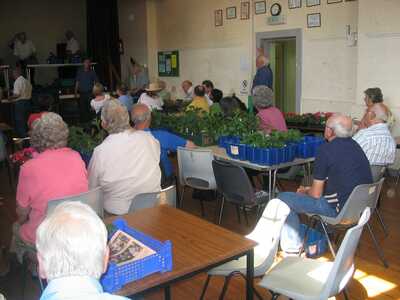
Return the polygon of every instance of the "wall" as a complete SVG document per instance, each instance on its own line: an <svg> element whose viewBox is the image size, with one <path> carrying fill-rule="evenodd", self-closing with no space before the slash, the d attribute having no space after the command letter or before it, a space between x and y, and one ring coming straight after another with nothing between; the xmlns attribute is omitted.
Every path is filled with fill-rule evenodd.
<svg viewBox="0 0 400 300"><path fill-rule="evenodd" d="M48 56L50 51L56 51L56 44L65 40L64 34L67 29L71 29L80 43L82 48L86 49L86 10L85 1L79 0L58 1L50 0L37 0L33 1L25 0L0 0L0 55L8 64L14 64L15 60L10 50L7 46L8 41L13 37L16 32L24 31L27 32L28 38L33 41L37 49L38 58L41 63L45 62ZM55 70L52 73L47 70L38 72L37 77L38 83L45 83L56 75Z"/></svg>
<svg viewBox="0 0 400 300"><path fill-rule="evenodd" d="M124 43L124 55L121 56L121 63L122 79L126 80L129 64L129 58L131 57L142 64L147 64L147 31L146 2L145 0L118 0L119 14L119 26L120 36Z"/></svg>
<svg viewBox="0 0 400 300"><path fill-rule="evenodd" d="M304 2L302 9L287 9L288 1L284 0L278 1L282 6L282 10L287 19L287 24L271 26L266 24L266 19L269 14L269 7L271 3L267 1L267 14L254 16L254 24L249 20L240 20L240 2L229 0L214 1L210 0L199 1L169 0L156 2L154 10L149 12L149 18L157 18L157 45L153 46L163 50L179 49L181 57L181 78L166 79L170 85L177 86L184 79L189 79L197 83L206 78L213 80L226 93L239 93L241 80L251 80L254 70L254 60L256 52L254 44L254 37L256 32L261 32L299 28L303 28L302 103L302 111L322 110L347 111L349 103L354 103L356 96L357 47L347 47L345 37L345 25L350 24L354 29L358 21L358 1L327 5L325 1L321 1L321 6L306 8ZM306 14L320 11L322 15L322 28L306 29ZM224 25L220 27L214 27L214 9L224 9ZM233 20L225 20L225 7L236 6L238 18ZM149 60L156 60L155 49L150 48ZM154 80L157 76L156 67L149 71Z"/></svg>

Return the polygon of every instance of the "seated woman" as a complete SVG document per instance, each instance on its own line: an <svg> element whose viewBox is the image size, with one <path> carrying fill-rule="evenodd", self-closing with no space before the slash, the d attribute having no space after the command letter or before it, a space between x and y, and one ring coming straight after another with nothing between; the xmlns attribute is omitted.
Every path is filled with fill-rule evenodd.
<svg viewBox="0 0 400 300"><path fill-rule="evenodd" d="M221 90L217 89L213 89L211 92L210 97L213 103L210 107L210 113L219 113L221 112L221 108L219 103L220 101L223 97L223 93Z"/></svg>
<svg viewBox="0 0 400 300"><path fill-rule="evenodd" d="M58 114L48 112L33 123L33 128L31 132L31 144L39 153L36 157L28 161L21 166L16 196L17 207L16 210L18 218L17 222L13 225L13 235L12 250L16 252L18 258L21 262L25 252L32 254L35 250L35 245L36 230L46 214L48 201L82 193L88 191L88 186L87 171L79 153L67 147L66 148L69 132L67 125Z"/></svg>
<svg viewBox="0 0 400 300"><path fill-rule="evenodd" d="M96 115L100 112L106 101L111 99L110 95L105 93L104 94L104 89L103 85L99 83L95 83L92 91L95 98L91 100L90 104L93 110L95 111Z"/></svg>
<svg viewBox="0 0 400 300"><path fill-rule="evenodd" d="M203 86L199 85L194 88L194 97L192 101L188 106L187 108L189 109L192 108L196 109L197 108L203 111L208 113L210 109L209 106L209 105L205 96L205 89Z"/></svg>
<svg viewBox="0 0 400 300"><path fill-rule="evenodd" d="M140 103L144 104L148 106L150 110L162 110L163 103L158 93L162 90L158 83L150 83L148 88L145 89L145 93L142 93L140 97L139 98L138 103Z"/></svg>
<svg viewBox="0 0 400 300"><path fill-rule="evenodd" d="M264 132L269 133L274 130L279 131L287 131L286 123L282 112L277 108L273 106L273 99L274 95L272 90L266 86L260 86L254 87L253 92L253 102L258 111L257 115L260 120L260 127Z"/></svg>
<svg viewBox="0 0 400 300"><path fill-rule="evenodd" d="M368 89L364 91L365 97L364 96L364 101L366 105L366 110L360 122L356 122L354 123L358 126L357 130L362 129L368 127L367 124L369 109L375 104L378 103L382 103L386 109L387 111L388 118L387 122L386 122L390 130L393 126L395 122L394 116L393 115L389 108L384 104L383 103L383 96L382 92L380 88L374 87L376 88L368 88Z"/></svg>

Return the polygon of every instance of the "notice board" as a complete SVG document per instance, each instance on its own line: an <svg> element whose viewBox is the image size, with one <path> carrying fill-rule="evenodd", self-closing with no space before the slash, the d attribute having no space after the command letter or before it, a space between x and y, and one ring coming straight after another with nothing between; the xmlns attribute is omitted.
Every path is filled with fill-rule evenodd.
<svg viewBox="0 0 400 300"><path fill-rule="evenodd" d="M158 73L160 77L179 77L179 52L180 51L177 50L173 51L159 51L158 54Z"/></svg>

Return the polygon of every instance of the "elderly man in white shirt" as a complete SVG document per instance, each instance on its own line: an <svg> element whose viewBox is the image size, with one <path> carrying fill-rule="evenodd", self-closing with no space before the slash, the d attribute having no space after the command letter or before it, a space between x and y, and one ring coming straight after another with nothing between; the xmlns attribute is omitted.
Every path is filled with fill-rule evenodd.
<svg viewBox="0 0 400 300"><path fill-rule="evenodd" d="M104 198L104 207L107 213L115 215L120 215L128 213L131 201L136 195L143 193L157 192L160 191L161 177L161 171L159 166L160 158L160 144L149 132L141 131L137 131L131 128L129 124L129 115L125 107L116 100L109 100L103 107L101 114L102 125L110 135L98 146L95 149L88 168L89 178L89 186L91 189L101 186Z"/></svg>
<svg viewBox="0 0 400 300"><path fill-rule="evenodd" d="M10 99L14 104L15 131L19 137L26 137L28 128L27 126L27 122L31 108L31 104L30 101L32 93L32 86L30 82L22 76L21 72L21 68L17 68L13 70L14 85L13 94Z"/></svg>
<svg viewBox="0 0 400 300"><path fill-rule="evenodd" d="M23 70L25 70L26 66L29 64L33 64L37 62L36 55L36 49L32 41L27 39L27 36L25 32L20 32L22 33L17 34L13 44L13 51L14 55L18 58L18 63ZM32 69L31 72L31 81L34 82L34 69Z"/></svg>
<svg viewBox="0 0 400 300"><path fill-rule="evenodd" d="M158 84L159 83L150 83L148 88L146 88L144 94L143 92L139 98L138 103L140 103L144 104L149 107L150 110L162 110L163 103L161 99L158 94L162 89Z"/></svg>
<svg viewBox="0 0 400 300"><path fill-rule="evenodd" d="M184 98L183 100L187 101L191 101L193 99L194 95L194 88L192 82L188 80L184 80L186 81L183 81L181 86L184 93Z"/></svg>
<svg viewBox="0 0 400 300"><path fill-rule="evenodd" d="M67 44L66 48L67 54L72 56L78 54L80 49L80 46L78 42L75 38L74 34L71 30L67 30L65 34L65 36L67 40Z"/></svg>
<svg viewBox="0 0 400 300"><path fill-rule="evenodd" d="M365 153L371 165L384 165L391 164L395 161L396 143L389 130L387 122L388 116L387 108L381 103L376 103L370 108L368 110L366 117L366 128L360 130L352 137L361 147Z"/></svg>

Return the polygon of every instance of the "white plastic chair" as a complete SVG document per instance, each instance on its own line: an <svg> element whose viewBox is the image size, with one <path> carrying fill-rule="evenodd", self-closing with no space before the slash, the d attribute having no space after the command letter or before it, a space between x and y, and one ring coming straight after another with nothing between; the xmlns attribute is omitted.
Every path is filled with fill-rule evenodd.
<svg viewBox="0 0 400 300"><path fill-rule="evenodd" d="M137 211L145 208L149 208L164 204L175 207L176 205L176 189L175 184L171 186L166 188L160 191L161 192L144 193L136 195L132 200L129 209L129 213Z"/></svg>
<svg viewBox="0 0 400 300"><path fill-rule="evenodd" d="M285 258L275 266L264 276L259 285L271 291L272 295L272 300L276 300L280 295L284 295L290 298L298 300L325 300L338 294L343 291L349 281L352 277L355 270L354 263L354 256L364 225L368 222L370 215L370 208L366 207L357 225L351 228L347 231L336 257L333 262L325 262L308 258L294 257Z"/></svg>
<svg viewBox="0 0 400 300"><path fill-rule="evenodd" d="M384 178L385 173L387 166L371 165L371 171L374 183L375 182L377 182L383 178ZM381 225L386 237L388 236L388 231L387 227L379 210L379 203L381 200L381 193L382 185L377 196L377 200L375 210L375 212L379 222Z"/></svg>
<svg viewBox="0 0 400 300"><path fill-rule="evenodd" d="M66 202L71 202L76 201L81 202L88 205L96 212L99 217L103 218L104 214L103 201L101 187L97 187L97 188L81 194L53 200L49 201L48 204L46 214L50 214L59 204Z"/></svg>
<svg viewBox="0 0 400 300"><path fill-rule="evenodd" d="M180 184L182 185L182 189L180 197L180 207L183 207L183 202L185 186L188 186L192 188L203 190L216 190L216 183L212 166L213 154L211 150L207 149L191 149L180 147L178 147L177 156L178 160L179 176Z"/></svg>
<svg viewBox="0 0 400 300"><path fill-rule="evenodd" d="M257 277L263 276L268 269L272 266L277 252L282 228L290 211L290 209L285 203L278 199L271 199L268 203L254 230L248 235L246 237L257 242L258 244L254 249L254 276ZM235 275L240 275L245 279L246 271L246 257L241 257L240 259L229 262L208 271L208 276L203 289L200 299L203 299L210 280L211 276L225 276L225 282L219 299L223 299L229 284L231 278ZM261 299L260 295L255 291L256 295Z"/></svg>

